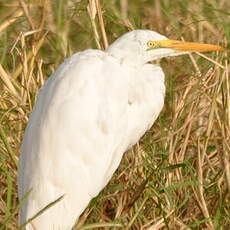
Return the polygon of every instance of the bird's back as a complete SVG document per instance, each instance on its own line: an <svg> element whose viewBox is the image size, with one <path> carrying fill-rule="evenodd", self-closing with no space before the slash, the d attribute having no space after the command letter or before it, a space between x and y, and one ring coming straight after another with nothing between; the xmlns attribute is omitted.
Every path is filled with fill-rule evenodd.
<svg viewBox="0 0 230 230"><path fill-rule="evenodd" d="M20 212L20 223L23 223L36 214L44 207L63 195L62 199L32 221L32 224L28 225L27 229L44 229L48 230L63 229L71 229L75 221L83 211L89 202L108 182L117 168L124 152L135 143L153 123L163 106L164 94L164 74L159 66L145 65L137 70L118 61L105 52L92 50L88 50L72 56L64 62L47 82L40 92L26 130L21 151L19 165L19 194L20 200L30 190L27 201L22 204Z"/></svg>

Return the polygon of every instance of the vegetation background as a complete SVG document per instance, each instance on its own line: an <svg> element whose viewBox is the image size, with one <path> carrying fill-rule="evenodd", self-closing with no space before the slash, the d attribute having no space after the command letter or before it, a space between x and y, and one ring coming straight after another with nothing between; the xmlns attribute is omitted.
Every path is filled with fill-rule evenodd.
<svg viewBox="0 0 230 230"><path fill-rule="evenodd" d="M229 57L227 48L223 53L195 54L161 60L161 64L166 74L166 82L167 90L165 106L158 120L137 145L124 155L121 165L108 185L90 204L81 217L76 229L135 229L140 230L175 229L230 229L230 171L229 164L230 142L230 116ZM89 48L105 49L110 42L129 30L146 28L157 31L172 39L180 39L217 44L227 47L230 37L230 0L224 0L132 0L0 0L0 230L17 229L17 215L19 206L17 198L17 165L21 140L30 113L34 104L38 90L64 59L76 52Z"/></svg>

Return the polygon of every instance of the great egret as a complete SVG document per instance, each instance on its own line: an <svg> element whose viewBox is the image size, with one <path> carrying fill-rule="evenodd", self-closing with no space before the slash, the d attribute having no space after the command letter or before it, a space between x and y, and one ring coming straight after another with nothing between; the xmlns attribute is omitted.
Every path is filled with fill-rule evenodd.
<svg viewBox="0 0 230 230"><path fill-rule="evenodd" d="M39 93L37 101L26 128L19 161L19 198L22 199L27 192L31 190L26 201L22 203L19 216L19 221L21 225L50 203L63 196L61 200L53 205L27 225L25 229L48 230L69 230L87 206L90 200L94 197L105 187L120 163L123 153L136 143L140 138L152 125L158 116L163 106L165 93L164 74L160 66L155 64L148 64L148 62L169 56L175 56L196 51L207 51L222 50L220 46L171 40L155 32L147 30L137 30L126 33L109 46L106 51L94 50L88 50L77 53L64 61L57 70L47 81Z"/></svg>

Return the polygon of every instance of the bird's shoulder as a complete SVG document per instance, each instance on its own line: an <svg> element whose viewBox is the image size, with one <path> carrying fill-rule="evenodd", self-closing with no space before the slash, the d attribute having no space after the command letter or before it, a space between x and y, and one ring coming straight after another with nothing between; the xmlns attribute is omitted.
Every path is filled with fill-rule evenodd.
<svg viewBox="0 0 230 230"><path fill-rule="evenodd" d="M108 53L104 52L105 51L89 49L84 51L76 53L69 57L64 60L64 61L48 79L44 85L41 90L52 87L53 84L57 84L59 82L66 82L71 81L72 83L77 81L94 80L107 74L106 69L110 69L111 71L116 68L116 62Z"/></svg>
<svg viewBox="0 0 230 230"><path fill-rule="evenodd" d="M109 78L111 83L117 75L119 67L117 62L110 55L103 51L90 49L75 54L66 59L47 80L39 92L39 98L43 95L47 98L55 98L55 95L60 95L65 98L72 93L80 92L88 87L88 86L93 84L96 87L101 85L105 85Z"/></svg>
<svg viewBox="0 0 230 230"><path fill-rule="evenodd" d="M128 75L125 69L121 68L119 63L107 53L99 50L88 50L75 54L65 60L52 75L47 81L39 93L36 107L47 108L43 111L47 110L51 111L55 110L72 109L77 107L84 106L84 110L88 109L92 110L93 108L98 109L106 106L104 105L109 103L102 102L103 98L107 98L107 100L111 102L109 104L113 104L117 103L121 104L121 100L126 102L128 83ZM40 103L43 105L39 107ZM75 104L75 106L71 105Z"/></svg>
<svg viewBox="0 0 230 230"><path fill-rule="evenodd" d="M94 68L100 69L102 66L102 64L107 64L111 62L112 62L112 58L106 52L99 50L89 49L84 51L73 54L73 55L66 59L64 61L58 68L56 72L57 74L61 72L61 75L65 75L62 73L68 72L66 71L71 72L73 69L74 71L78 70L78 72L74 72L77 73L81 73L80 71L91 72L90 70Z"/></svg>
<svg viewBox="0 0 230 230"><path fill-rule="evenodd" d="M69 57L65 59L62 65L70 66L77 63L92 60L96 61L97 60L103 59L107 56L106 52L102 51L103 50L88 49L80 52L78 52Z"/></svg>

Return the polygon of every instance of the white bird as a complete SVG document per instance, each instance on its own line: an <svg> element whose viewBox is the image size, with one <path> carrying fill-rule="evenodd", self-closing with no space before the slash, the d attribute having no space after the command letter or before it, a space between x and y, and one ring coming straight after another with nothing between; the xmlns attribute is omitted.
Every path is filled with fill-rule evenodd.
<svg viewBox="0 0 230 230"><path fill-rule="evenodd" d="M106 51L94 50L88 50L77 53L67 59L59 66L57 70L47 81L39 93L37 101L29 120L25 133L19 161L19 172L18 187L20 201L30 191L27 198L22 204L19 215L19 223L23 224L38 213L42 209L62 196L64 197L26 225L26 230L69 230L87 206L90 200L98 194L106 185L119 165L124 152L133 146L153 124L163 107L165 91L164 80L164 74L160 66L149 62L169 56L175 56L196 51L222 50L219 46L170 40L155 32L147 30L136 30L126 33L109 46Z"/></svg>

